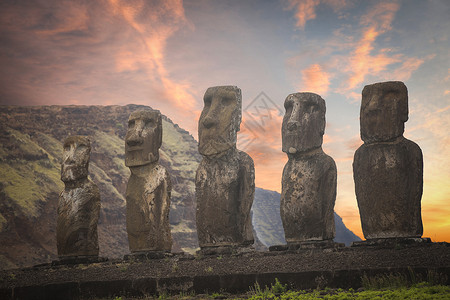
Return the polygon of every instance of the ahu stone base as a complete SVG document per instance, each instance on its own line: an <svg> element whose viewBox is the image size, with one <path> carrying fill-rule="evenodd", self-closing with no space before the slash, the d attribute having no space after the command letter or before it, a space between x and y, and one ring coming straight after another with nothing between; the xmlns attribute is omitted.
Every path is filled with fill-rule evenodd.
<svg viewBox="0 0 450 300"><path fill-rule="evenodd" d="M201 249L196 252L197 255L206 255L204 256L213 255L241 255L255 252L255 250L253 246L220 246L216 247L205 247Z"/></svg>
<svg viewBox="0 0 450 300"><path fill-rule="evenodd" d="M124 255L124 261L139 261L153 259L162 259L166 257L170 257L174 255L170 252L166 251L140 251L138 252L134 252L130 254Z"/></svg>
<svg viewBox="0 0 450 300"><path fill-rule="evenodd" d="M330 249L335 249L345 247L345 243L337 243L331 240L327 240L323 241L308 241L296 243L289 243L286 245L277 245L271 246L269 247L269 251L287 251L294 252L304 250L319 249L317 250Z"/></svg>
<svg viewBox="0 0 450 300"><path fill-rule="evenodd" d="M51 265L53 266L64 265L71 265L86 264L90 264L104 262L108 261L108 258L96 256L63 256L65 257L60 257L58 260L52 261Z"/></svg>
<svg viewBox="0 0 450 300"><path fill-rule="evenodd" d="M417 246L432 243L430 238L404 237L405 238L386 238L368 239L364 241L357 241L352 243L350 247L365 247L369 246L383 248L391 248L406 247Z"/></svg>

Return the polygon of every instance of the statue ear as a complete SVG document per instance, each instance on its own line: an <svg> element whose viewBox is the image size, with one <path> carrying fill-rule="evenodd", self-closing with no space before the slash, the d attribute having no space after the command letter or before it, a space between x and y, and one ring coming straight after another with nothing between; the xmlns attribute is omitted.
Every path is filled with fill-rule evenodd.
<svg viewBox="0 0 450 300"><path fill-rule="evenodd" d="M400 117L402 122L406 122L408 119L408 96L406 96L406 99L402 101L401 100L400 107Z"/></svg>
<svg viewBox="0 0 450 300"><path fill-rule="evenodd" d="M157 128L158 126L159 138L158 145L158 149L161 148L162 144L162 138L163 132L162 123L162 119L161 114L159 114L157 120L158 124Z"/></svg>
<svg viewBox="0 0 450 300"><path fill-rule="evenodd" d="M320 135L324 136L322 135L324 135L326 123L325 116L323 116L322 122L320 130Z"/></svg>
<svg viewBox="0 0 450 300"><path fill-rule="evenodd" d="M325 100L321 99L321 108L322 112L320 128L320 133L323 137L325 131L326 123L326 107Z"/></svg>

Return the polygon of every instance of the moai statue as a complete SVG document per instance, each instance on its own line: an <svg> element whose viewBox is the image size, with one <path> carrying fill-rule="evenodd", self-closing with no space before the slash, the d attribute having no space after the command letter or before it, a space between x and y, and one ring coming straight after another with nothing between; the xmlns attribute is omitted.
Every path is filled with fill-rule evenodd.
<svg viewBox="0 0 450 300"><path fill-rule="evenodd" d="M337 172L334 160L322 150L323 137L325 128L325 114L326 110L325 101L319 95L312 93L294 93L287 97L284 104L286 111L282 125L282 151L288 154L288 161L284 168L282 178L282 188L280 212L288 245L300 245L305 243L322 241L320 242L331 243L335 235L334 210L336 195L336 184Z"/></svg>
<svg viewBox="0 0 450 300"><path fill-rule="evenodd" d="M255 186L254 181L255 176L253 161L249 155L242 151L237 150L236 146L237 138L237 132L240 128L242 103L241 90L235 86L218 86L208 88L204 96L204 107L199 120L198 130L199 142L198 149L203 158L197 170L196 177L196 193L197 205L196 220L199 244L202 249L217 247L243 247L254 243L250 211L254 197Z"/></svg>
<svg viewBox="0 0 450 300"><path fill-rule="evenodd" d="M97 228L100 210L100 195L98 187L88 178L88 168L91 148L89 139L82 136L70 136L64 141L63 161L61 167L61 179L66 186L59 196L57 224L57 248L59 259L66 259L80 257L98 257L99 252Z"/></svg>
<svg viewBox="0 0 450 300"><path fill-rule="evenodd" d="M169 219L171 184L170 176L164 167L159 164L159 149L162 144L162 123L160 111L143 110L131 113L128 123L128 130L125 137L125 165L130 168L131 172L126 191L126 218L129 246L131 253L156 251L165 252L171 252L172 242Z"/></svg>
<svg viewBox="0 0 450 300"><path fill-rule="evenodd" d="M421 150L417 144L403 137L404 124L408 119L408 94L406 86L401 82L384 82L365 86L362 92L362 100L360 112L360 133L364 144L357 149L354 158L353 167L356 195L359 208L363 232L366 239L421 237L423 232L421 216L421 201L423 182L423 162Z"/></svg>

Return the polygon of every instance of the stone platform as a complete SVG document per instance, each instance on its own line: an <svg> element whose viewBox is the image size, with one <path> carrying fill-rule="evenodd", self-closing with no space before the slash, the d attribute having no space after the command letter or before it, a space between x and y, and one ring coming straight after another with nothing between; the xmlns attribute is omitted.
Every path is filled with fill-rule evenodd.
<svg viewBox="0 0 450 300"><path fill-rule="evenodd" d="M375 246L296 250L297 252L282 251L266 252L250 252L237 255L216 255L198 256L175 254L162 258L135 260L109 259L108 261L89 264L51 266L50 264L21 269L0 271L0 299L85 299L122 296L127 297L147 297L164 293L174 294L194 292L199 294L219 292L240 293L248 291L257 281L261 287L272 285L276 279L294 289L335 288L359 288L362 284L361 277L365 275L370 276L399 273L426 279L430 273L437 274L440 279L445 280L444 284L450 284L450 248L448 243L420 243L412 246L388 248Z"/></svg>

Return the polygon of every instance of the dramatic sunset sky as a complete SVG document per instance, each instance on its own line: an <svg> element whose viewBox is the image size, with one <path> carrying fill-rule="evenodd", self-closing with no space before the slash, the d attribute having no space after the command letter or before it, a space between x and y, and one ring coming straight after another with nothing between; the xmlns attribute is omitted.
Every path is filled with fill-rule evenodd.
<svg viewBox="0 0 450 300"><path fill-rule="evenodd" d="M29 105L106 105L145 104L159 110L197 137L197 121L203 106L202 97L207 87L219 85L238 85L243 91L243 121L238 146L249 153L255 161L257 187L280 191L282 170L287 158L281 151L281 122L284 111L283 104L287 94L304 91L319 93L327 102L327 123L323 149L336 160L338 171L338 188L336 210L349 228L362 237L352 174L353 153L362 143L359 136L359 111L363 85L396 79L405 82L409 91L409 120L406 124L405 137L418 143L424 153L424 191L422 201L424 236L437 241L450 241L450 57L449 52L450 0L359 1L353 0L210 1L92 0L78 1L57 0L23 1L1 0L0 8L0 104Z"/></svg>

